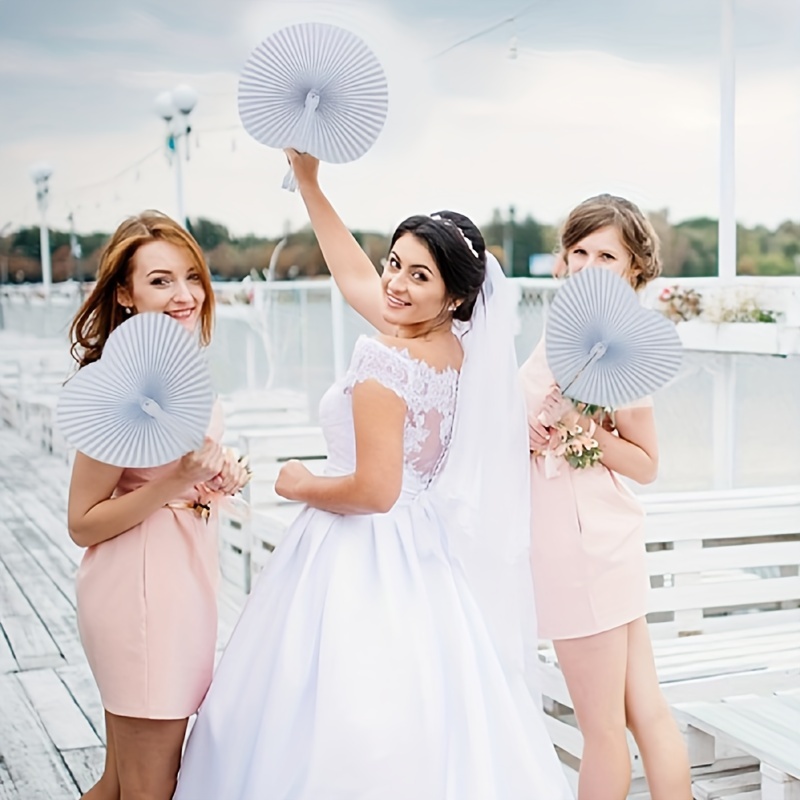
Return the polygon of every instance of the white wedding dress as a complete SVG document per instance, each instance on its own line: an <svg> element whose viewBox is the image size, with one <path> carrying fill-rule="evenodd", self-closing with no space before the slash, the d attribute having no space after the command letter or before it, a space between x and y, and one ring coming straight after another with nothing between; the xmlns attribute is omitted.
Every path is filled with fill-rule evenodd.
<svg viewBox="0 0 800 800"><path fill-rule="evenodd" d="M348 374L325 394L319 410L328 448L330 475L353 472L355 453L351 390L358 381L377 380L407 403L403 494L389 513L343 516L307 507L300 514L259 579L224 654L188 742L175 800L565 800L572 797L535 701L522 679L504 670L465 575L450 551L450 529L457 522L437 488L437 478L451 439L459 377L453 370L442 372L374 339L359 339Z"/></svg>

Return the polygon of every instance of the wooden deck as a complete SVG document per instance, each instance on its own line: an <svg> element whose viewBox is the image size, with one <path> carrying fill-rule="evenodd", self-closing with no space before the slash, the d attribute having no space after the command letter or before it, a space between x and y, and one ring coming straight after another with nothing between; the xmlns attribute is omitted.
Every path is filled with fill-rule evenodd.
<svg viewBox="0 0 800 800"><path fill-rule="evenodd" d="M74 578L82 552L70 539L65 526L68 470L63 461L42 453L9 429L0 427L0 800L73 800L90 787L101 772L104 759L104 732L103 711L95 684L85 660L76 625ZM221 604L221 640L229 634L238 601L227 592Z"/></svg>
<svg viewBox="0 0 800 800"><path fill-rule="evenodd" d="M0 426L0 800L73 800L92 785L102 770L104 758L103 708L79 640L75 614L74 578L83 551L71 542L66 529L66 497L69 475L65 461L46 453L18 434ZM695 798L760 799L758 767L746 759L726 773L695 772ZM228 581L224 583L220 603L219 649L229 636L245 595ZM631 800L649 800L640 780L630 794Z"/></svg>
<svg viewBox="0 0 800 800"><path fill-rule="evenodd" d="M74 577L81 552L71 541L65 528L67 467L55 459L43 455L11 431L0 429L0 638L0 799L5 800L72 800L88 789L102 770L104 731L102 707L79 640L75 616Z"/></svg>

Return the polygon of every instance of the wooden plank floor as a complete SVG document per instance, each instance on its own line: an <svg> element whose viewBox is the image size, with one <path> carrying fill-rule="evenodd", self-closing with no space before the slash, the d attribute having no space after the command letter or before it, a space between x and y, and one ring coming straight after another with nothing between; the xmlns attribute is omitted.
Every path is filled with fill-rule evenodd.
<svg viewBox="0 0 800 800"><path fill-rule="evenodd" d="M72 800L88 789L102 770L104 755L104 725L100 701L80 645L75 616L74 576L82 551L70 541L65 525L67 467L62 461L43 455L8 429L0 430L0 629L0 800Z"/></svg>
<svg viewBox="0 0 800 800"><path fill-rule="evenodd" d="M74 578L83 551L71 542L66 529L66 493L70 474L64 461L48 455L0 424L0 800L75 800L92 785L102 771L105 754L103 708L79 641L75 611ZM230 634L244 598L228 584L224 584L220 604L219 651ZM641 780L633 786L629 800L650 800ZM736 796L758 800L759 793ZM698 789L703 775L696 775Z"/></svg>
<svg viewBox="0 0 800 800"><path fill-rule="evenodd" d="M66 495L69 473L65 462L44 454L16 434L0 425L0 800L73 800L89 789L102 771L105 751L103 713L100 699L81 647L76 624L74 578L83 551L71 542L66 529ZM225 590L221 607L220 643L228 637L242 599Z"/></svg>

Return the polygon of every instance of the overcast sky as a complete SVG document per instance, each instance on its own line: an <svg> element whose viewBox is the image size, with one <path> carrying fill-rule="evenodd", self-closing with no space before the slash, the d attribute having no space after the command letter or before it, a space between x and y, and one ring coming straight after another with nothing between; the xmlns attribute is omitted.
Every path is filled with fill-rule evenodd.
<svg viewBox="0 0 800 800"><path fill-rule="evenodd" d="M384 131L372 151L356 164L323 167L321 180L346 221L353 227L387 230L408 214L450 206L485 223L495 207L514 205L519 215L557 223L578 200L601 191L621 192L648 209L669 208L673 220L718 213L720 0L542 0L530 3L501 0L283 0L172 0L168 3L108 0L0 0L0 226L36 224L37 214L29 165L44 160L54 167L50 224L63 228L72 209L79 231L110 230L126 215L150 206L175 213L174 178L164 152L164 125L152 108L156 93L185 81L200 92L185 179L187 213L222 221L235 233L274 235L305 222L300 200L279 188L286 164L281 153L255 144L240 127L236 106L237 73L255 44L283 25L310 19L337 23L363 36L384 64L390 85L390 111ZM795 0L737 0L737 210L742 222L774 225L787 218L800 219L800 4ZM512 36L517 39L517 59L510 59Z"/></svg>

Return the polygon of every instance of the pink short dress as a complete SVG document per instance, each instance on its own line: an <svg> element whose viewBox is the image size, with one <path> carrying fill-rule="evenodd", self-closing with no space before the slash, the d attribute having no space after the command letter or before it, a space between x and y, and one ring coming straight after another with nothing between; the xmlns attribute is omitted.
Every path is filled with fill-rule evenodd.
<svg viewBox="0 0 800 800"><path fill-rule="evenodd" d="M644 513L639 502L614 472L601 465L576 470L559 457L557 475L546 476L544 456L531 456L532 498L531 558L540 637L550 639L566 639L590 636L630 622L645 614L649 587L643 531ZM542 401L555 382L548 366L543 338L520 370L529 413L532 417L539 413ZM652 405L652 400L647 398L627 407Z"/></svg>
<svg viewBox="0 0 800 800"><path fill-rule="evenodd" d="M78 572L76 585L78 626L85 653L99 689L104 708L115 715L147 719L185 719L196 712L210 684L214 665L217 625L218 550L216 513L206 520L189 508L164 507L130 530L86 550ZM155 469L125 469L114 494L124 494L171 472L175 462ZM222 433L222 414L219 405L215 407L208 435L218 440ZM197 490L191 490L171 503L176 506L198 500Z"/></svg>

